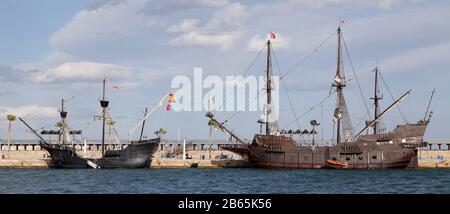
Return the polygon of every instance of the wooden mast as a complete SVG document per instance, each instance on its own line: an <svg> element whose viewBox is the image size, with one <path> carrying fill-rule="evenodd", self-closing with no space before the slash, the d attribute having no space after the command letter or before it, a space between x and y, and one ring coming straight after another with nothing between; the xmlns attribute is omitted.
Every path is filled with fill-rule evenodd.
<svg viewBox="0 0 450 214"><path fill-rule="evenodd" d="M380 100L383 98L378 96L379 87L378 86L378 66L376 66L374 71L375 73L375 80L374 97L372 98L374 101L374 108L375 106L374 115L374 121L377 117L378 119L379 111L379 100ZM378 130L378 122L375 122L373 126L373 133L376 134L377 134Z"/></svg>
<svg viewBox="0 0 450 214"><path fill-rule="evenodd" d="M65 127L65 120L67 116L67 112L64 109L64 97L61 101L61 109L60 114L62 126L61 128L62 134L61 133L59 136L60 139L59 140L61 139L61 135L62 135L62 144L65 144L65 133L64 135L65 130L64 125Z"/></svg>
<svg viewBox="0 0 450 214"><path fill-rule="evenodd" d="M143 134L145 125L145 120L144 120L142 124L142 126L140 136L139 141L142 141ZM147 114L148 108L145 108L144 117L145 118L146 118Z"/></svg>
<svg viewBox="0 0 450 214"><path fill-rule="evenodd" d="M267 50L268 48L267 55L267 59L266 78L266 85L267 99L266 118L266 135L268 138L270 134L269 121L269 116L271 112L270 106L271 104L271 75L272 77L271 70L271 45L270 38L267 42Z"/></svg>
<svg viewBox="0 0 450 214"><path fill-rule="evenodd" d="M382 112L378 115L378 117L373 120L368 124L356 135L355 134L355 138L357 137L367 129L372 126L374 126L372 125L378 121L378 120L392 109L395 107L405 98L411 93L411 90L410 90L405 93L398 99Z"/></svg>
<svg viewBox="0 0 450 214"><path fill-rule="evenodd" d="M336 87L338 99L337 104L338 102L337 110L340 112L337 114L342 114L341 102L342 96L342 88L345 86L342 84L341 69L341 28L339 27L337 31L338 37L337 59L337 69L336 73L334 86ZM341 141L341 115L338 115L337 120L337 136L336 134L337 139L337 143L338 145Z"/></svg>
<svg viewBox="0 0 450 214"><path fill-rule="evenodd" d="M106 110L109 104L109 101L106 100L106 78L104 78L103 81L103 93L102 100L100 100L100 102L102 109L102 149L102 155L104 155L105 149L105 132L106 114Z"/></svg>

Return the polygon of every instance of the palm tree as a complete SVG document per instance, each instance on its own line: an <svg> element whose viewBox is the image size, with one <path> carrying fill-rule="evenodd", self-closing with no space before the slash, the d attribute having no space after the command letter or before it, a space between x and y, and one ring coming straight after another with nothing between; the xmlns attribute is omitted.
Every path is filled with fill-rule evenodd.
<svg viewBox="0 0 450 214"><path fill-rule="evenodd" d="M319 123L315 120L311 120L310 123L311 126L313 127L310 133L312 136L312 143L314 146L315 142L315 136L317 133L315 129L315 127L320 125L320 123Z"/></svg>
<svg viewBox="0 0 450 214"><path fill-rule="evenodd" d="M154 132L154 134L158 136L159 137L161 137L167 133L167 131L165 129L161 128L160 129Z"/></svg>
<svg viewBox="0 0 450 214"><path fill-rule="evenodd" d="M16 120L16 116L11 114L8 114L7 117L8 122L9 120L8 133L8 160L10 155L9 153L10 151L10 143L12 136L12 122Z"/></svg>

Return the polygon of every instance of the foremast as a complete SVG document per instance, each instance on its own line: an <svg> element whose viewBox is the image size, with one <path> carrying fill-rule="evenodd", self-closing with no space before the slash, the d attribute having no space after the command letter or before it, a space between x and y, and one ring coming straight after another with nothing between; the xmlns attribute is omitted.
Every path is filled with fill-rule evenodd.
<svg viewBox="0 0 450 214"><path fill-rule="evenodd" d="M275 107L273 106L272 95L273 85L272 79L273 75L272 66L272 46L271 41L269 38L266 44L267 46L266 74L266 102L264 111L266 128L265 133L266 137L267 137L272 134L278 130L278 126L276 118L273 118L273 110Z"/></svg>

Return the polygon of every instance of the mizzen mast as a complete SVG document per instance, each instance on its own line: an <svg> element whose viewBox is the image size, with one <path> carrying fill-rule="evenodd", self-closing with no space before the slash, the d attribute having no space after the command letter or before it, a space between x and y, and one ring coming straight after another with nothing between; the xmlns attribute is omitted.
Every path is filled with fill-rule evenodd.
<svg viewBox="0 0 450 214"><path fill-rule="evenodd" d="M143 136L144 132L145 124L145 119L142 123L142 125L140 135L139 141L142 141ZM144 118L146 118L148 110L148 108L145 108L144 114Z"/></svg>
<svg viewBox="0 0 450 214"><path fill-rule="evenodd" d="M378 75L379 71L377 65L374 70L375 76L375 80L374 97L370 99L373 99L374 101L374 120L378 118L379 114L379 100L383 99L383 97L381 96L379 96L379 92ZM379 122L375 122L373 125L373 134L377 134L378 132L378 126Z"/></svg>

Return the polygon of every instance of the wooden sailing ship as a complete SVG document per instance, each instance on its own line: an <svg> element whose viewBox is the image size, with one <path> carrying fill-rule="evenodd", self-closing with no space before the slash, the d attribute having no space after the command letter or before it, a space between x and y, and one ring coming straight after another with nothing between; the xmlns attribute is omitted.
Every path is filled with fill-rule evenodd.
<svg viewBox="0 0 450 214"><path fill-rule="evenodd" d="M378 88L378 69L375 69L375 95L373 99L375 103L375 111L373 120L369 121L360 132L354 136L344 96L344 89L346 85L345 77L341 74L341 27L337 31L338 43L337 68L333 84L337 97L337 104L334 114L333 121L336 125L336 140L334 145L318 146L313 144L309 145L299 145L290 135L284 134L275 128L276 121L269 122L270 110L266 112L265 133L255 134L251 142L247 142L228 129L223 123L218 121L213 113L209 112L205 115L216 123L218 127L229 134L241 144L221 146L224 149L242 155L255 167L262 168L287 168L310 169L326 168L347 169L401 168L414 167L417 154L416 148L426 146L423 137L431 117L424 119L415 124L399 124L392 132L379 132L377 125L383 116L398 105L410 92L409 90L383 111L379 112L378 101L382 98L377 95ZM266 105L271 105L271 83L272 75L271 52L271 43L270 38L267 42L267 61L266 80L267 100ZM369 129L373 129L372 133L365 132Z"/></svg>
<svg viewBox="0 0 450 214"><path fill-rule="evenodd" d="M102 109L102 130L101 153L101 157L96 159L92 158L86 158L79 155L74 148L66 144L50 144L28 124L21 118L19 117L20 121L24 123L39 139L40 146L50 154L54 168L94 168L98 169L113 168L142 168L146 166L152 158L154 153L158 150L160 139L159 135L157 138L143 140L142 137L145 121L148 117L147 113L146 113L142 127L141 136L139 140L135 141L130 141L125 147L118 150L107 150L105 144L105 129L107 117L107 109L109 105L109 102L106 98L106 81L104 78L103 83L103 95L100 101ZM64 110L64 106L63 104L60 113L62 126L60 133L68 136L70 132L67 127L65 120L67 116L67 112Z"/></svg>

